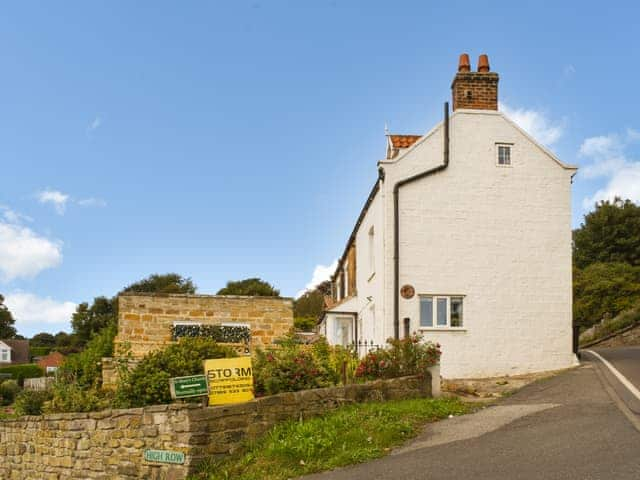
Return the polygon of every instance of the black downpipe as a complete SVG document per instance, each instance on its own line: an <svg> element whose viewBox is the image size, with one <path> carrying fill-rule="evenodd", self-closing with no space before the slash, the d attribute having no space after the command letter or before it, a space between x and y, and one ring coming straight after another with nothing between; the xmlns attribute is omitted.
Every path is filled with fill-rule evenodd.
<svg viewBox="0 0 640 480"><path fill-rule="evenodd" d="M443 164L407 178L396 183L393 190L394 202L394 338L399 339L400 320L399 317L399 227L399 189L403 186L431 175L444 170L448 167L449 161L449 103L445 101L444 108L444 116L443 129L444 135Z"/></svg>

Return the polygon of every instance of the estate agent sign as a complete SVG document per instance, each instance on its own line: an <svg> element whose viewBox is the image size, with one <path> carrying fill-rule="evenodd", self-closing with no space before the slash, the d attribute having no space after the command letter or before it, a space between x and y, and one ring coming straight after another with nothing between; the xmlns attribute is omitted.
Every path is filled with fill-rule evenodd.
<svg viewBox="0 0 640 480"><path fill-rule="evenodd" d="M253 377L252 372L251 357L238 357L232 358L205 360L204 364L204 368L209 388L209 405L217 405L250 401L254 398L253 387Z"/></svg>
<svg viewBox="0 0 640 480"><path fill-rule="evenodd" d="M208 390L207 379L205 375L191 375L193 376L176 377L170 379L170 391L173 399L179 399L191 397L204 396L208 395Z"/></svg>

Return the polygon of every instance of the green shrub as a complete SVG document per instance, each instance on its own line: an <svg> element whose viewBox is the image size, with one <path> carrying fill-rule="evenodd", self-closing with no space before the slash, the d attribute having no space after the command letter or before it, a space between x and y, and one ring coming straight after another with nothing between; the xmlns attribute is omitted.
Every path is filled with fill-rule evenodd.
<svg viewBox="0 0 640 480"><path fill-rule="evenodd" d="M78 412L85 412L96 411L108 408L112 405L113 396L112 392L106 391L96 388L83 388L73 383L62 382L58 381L51 386L51 400L43 410L47 413Z"/></svg>
<svg viewBox="0 0 640 480"><path fill-rule="evenodd" d="M622 329L636 324L640 324L640 305L632 309L621 313L616 317L607 321L602 324L597 326L594 332L590 335L586 335L580 339L580 344L586 344Z"/></svg>
<svg viewBox="0 0 640 480"><path fill-rule="evenodd" d="M42 391L24 390L16 396L14 408L17 415L41 415L43 410L44 403L51 399L51 392L47 391Z"/></svg>
<svg viewBox="0 0 640 480"><path fill-rule="evenodd" d="M16 380L19 385L22 385L25 378L35 378L44 376L44 370L36 364L23 364L21 365L14 365L0 368L0 373L8 373L12 375L12 379Z"/></svg>
<svg viewBox="0 0 640 480"><path fill-rule="evenodd" d="M256 395L270 395L279 393L326 387L337 384L340 378L338 372L330 367L330 349L325 343L314 346L301 345L294 337L290 336L282 340L278 349L271 349L264 351L257 349L254 361L254 385Z"/></svg>
<svg viewBox="0 0 640 480"><path fill-rule="evenodd" d="M58 370L57 374L60 382L69 384L73 383L82 388L97 388L101 386L102 378L101 362L103 357L111 357L113 354L113 344L115 336L117 332L115 325L109 325L102 330L97 334L87 343L86 347L82 352L68 356Z"/></svg>
<svg viewBox="0 0 640 480"><path fill-rule="evenodd" d="M17 382L14 380L5 380L0 386L0 404L5 405L9 405L13 403L17 395L21 389Z"/></svg>
<svg viewBox="0 0 640 480"><path fill-rule="evenodd" d="M119 406L126 407L130 406L134 407L152 404L171 403L169 384L169 378L203 373L203 360L210 359L236 357L237 353L231 348L220 345L212 339L204 337L185 337L180 339L178 343L171 345L162 350L151 352L144 357L134 370L122 376L117 395Z"/></svg>
<svg viewBox="0 0 640 480"><path fill-rule="evenodd" d="M44 346L30 346L30 355L33 357L41 356L45 356L49 354L52 349L52 347Z"/></svg>
<svg viewBox="0 0 640 480"><path fill-rule="evenodd" d="M356 376L370 380L382 378L392 378L409 375L424 375L429 367L436 365L439 361L441 353L439 344L435 344L431 342L422 342L422 337L415 334L408 338L399 340L389 339L387 348L374 350L365 356L356 369Z"/></svg>
<svg viewBox="0 0 640 480"><path fill-rule="evenodd" d="M294 320L294 328L299 331L308 332L312 332L316 324L316 319L312 317L295 317Z"/></svg>

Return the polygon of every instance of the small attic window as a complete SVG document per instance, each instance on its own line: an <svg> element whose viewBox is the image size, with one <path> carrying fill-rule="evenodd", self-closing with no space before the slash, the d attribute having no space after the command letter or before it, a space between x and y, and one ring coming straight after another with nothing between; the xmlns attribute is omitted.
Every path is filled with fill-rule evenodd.
<svg viewBox="0 0 640 480"><path fill-rule="evenodd" d="M497 166L511 166L511 149L512 145L508 144L496 144L497 150Z"/></svg>

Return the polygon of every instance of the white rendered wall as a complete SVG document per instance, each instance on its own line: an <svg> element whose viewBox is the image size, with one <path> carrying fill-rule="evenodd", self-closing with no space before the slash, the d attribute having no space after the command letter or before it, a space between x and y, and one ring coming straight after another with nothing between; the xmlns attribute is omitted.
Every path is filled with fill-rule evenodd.
<svg viewBox="0 0 640 480"><path fill-rule="evenodd" d="M566 368L573 364L572 343L571 241L570 178L574 171L561 166L497 112L458 111L451 118L450 164L447 170L405 186L400 191L400 285L412 284L418 294L411 300L400 299L400 319L411 317L411 331L419 330L419 294L464 295L464 331L422 330L425 338L442 344L442 375L447 378L482 377ZM377 315L387 337L393 335L393 186L396 181L442 163L442 130L440 125L395 162L385 164L385 257L385 316ZM496 143L512 143L512 167L496 167Z"/></svg>

